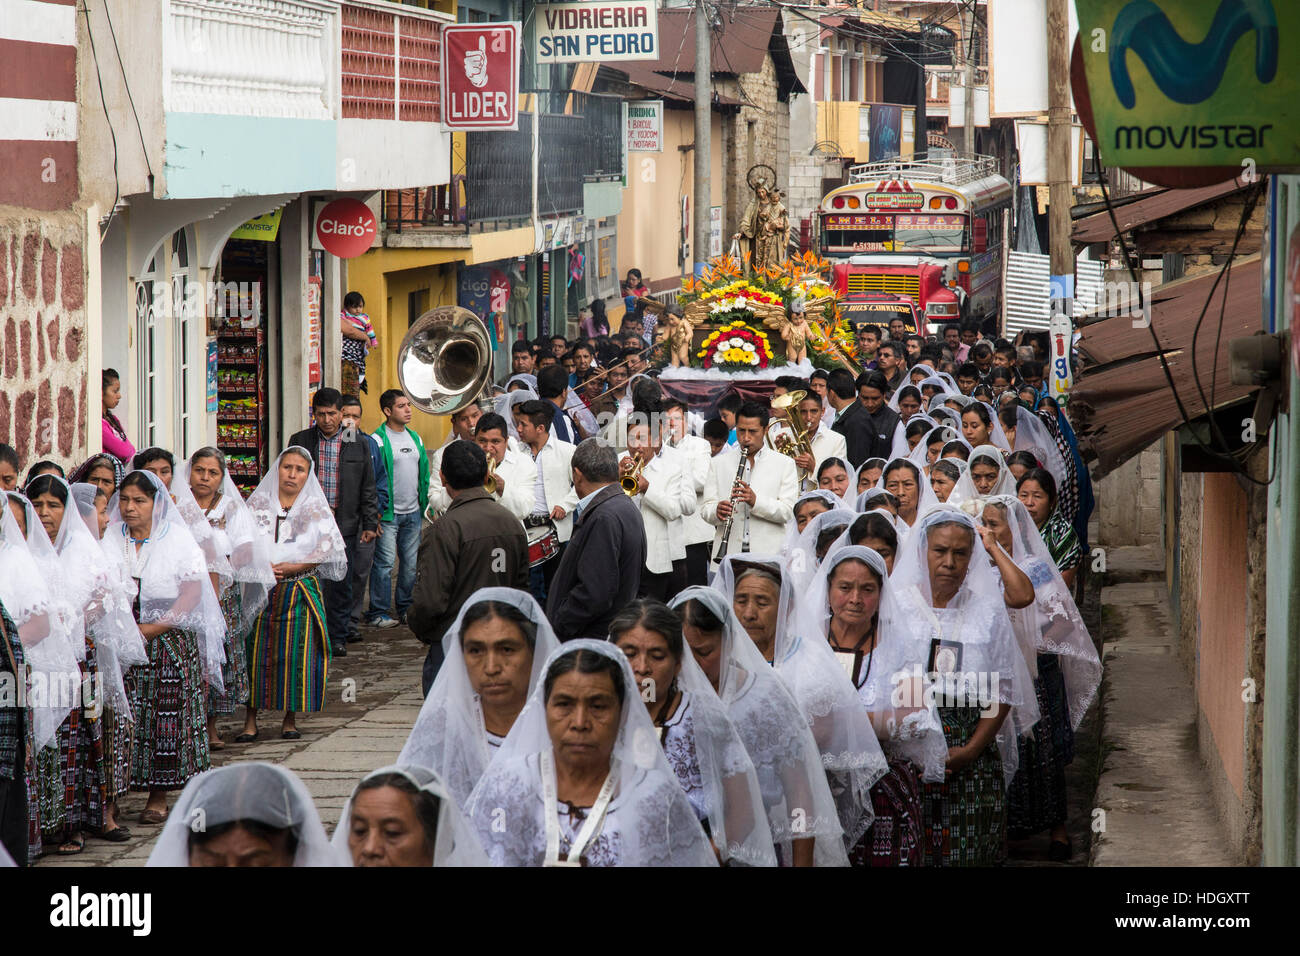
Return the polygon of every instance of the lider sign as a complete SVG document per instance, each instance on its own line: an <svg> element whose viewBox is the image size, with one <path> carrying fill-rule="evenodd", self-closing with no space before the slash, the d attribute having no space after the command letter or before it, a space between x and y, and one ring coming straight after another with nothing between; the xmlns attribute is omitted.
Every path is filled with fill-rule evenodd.
<svg viewBox="0 0 1300 956"><path fill-rule="evenodd" d="M571 3L538 3L536 9L537 60L541 63L584 62L609 62L660 59L655 0L584 0Z"/></svg>
<svg viewBox="0 0 1300 956"><path fill-rule="evenodd" d="M516 22L496 22L488 24L459 24L443 26L441 50L442 123L447 128L457 130L514 130L518 128L517 99L519 80L520 23Z"/></svg>
<svg viewBox="0 0 1300 956"><path fill-rule="evenodd" d="M1080 42L1102 160L1108 165L1125 167L1200 166L1284 167L1300 163L1300 74L1294 69L1300 49L1300 4L1292 0L1076 0Z"/></svg>

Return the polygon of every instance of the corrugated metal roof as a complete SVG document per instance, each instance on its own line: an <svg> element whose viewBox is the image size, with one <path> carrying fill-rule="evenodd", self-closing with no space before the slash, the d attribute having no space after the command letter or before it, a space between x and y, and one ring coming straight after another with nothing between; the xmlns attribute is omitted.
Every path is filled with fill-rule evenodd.
<svg viewBox="0 0 1300 956"><path fill-rule="evenodd" d="M601 68L616 70L626 75L629 83L669 99L686 103L693 103L695 94L695 86L692 79L679 77L668 77L637 63L628 62L615 64ZM716 106L741 107L742 101L733 97L721 94L714 91L712 103Z"/></svg>
<svg viewBox="0 0 1300 956"><path fill-rule="evenodd" d="M1005 290L1006 302L1005 337L1012 338L1022 330L1048 330L1050 318L1050 257L1045 254L1012 251L1009 255ZM1103 286L1103 264L1095 261L1081 260L1076 262L1076 290L1072 315L1077 319L1091 311Z"/></svg>
<svg viewBox="0 0 1300 956"><path fill-rule="evenodd" d="M1115 218L1122 234L1149 223L1247 188L1247 184L1235 179L1226 182L1195 189L1164 189L1115 209ZM1077 244L1087 244L1110 241L1116 234L1109 213L1104 211L1077 220L1072 227L1072 241Z"/></svg>
<svg viewBox="0 0 1300 956"><path fill-rule="evenodd" d="M761 72L768 51L769 41L777 24L779 10L775 7L722 8L723 26L722 31L714 31L711 53L713 73L739 74ZM658 13L659 48L664 54L658 61L643 61L641 65L657 72L694 74L695 70L694 10L662 8Z"/></svg>
<svg viewBox="0 0 1300 956"><path fill-rule="evenodd" d="M1106 475L1182 421L1148 329L1133 327L1133 318L1117 316L1084 327L1078 347L1087 364L1070 395L1070 417L1078 435L1083 454L1097 461L1096 476ZM1257 254L1238 261L1230 271L1226 290L1229 299L1216 352L1220 310L1224 304L1225 287L1222 281L1209 304L1196 345L1195 366L1207 400L1215 409L1247 397L1255 388L1230 384L1227 342L1232 338L1252 334L1260 329L1262 262ZM1217 272L1177 281L1158 287L1152 297L1152 322L1186 413L1193 420L1209 410L1196 386L1191 349L1193 331L1217 276Z"/></svg>

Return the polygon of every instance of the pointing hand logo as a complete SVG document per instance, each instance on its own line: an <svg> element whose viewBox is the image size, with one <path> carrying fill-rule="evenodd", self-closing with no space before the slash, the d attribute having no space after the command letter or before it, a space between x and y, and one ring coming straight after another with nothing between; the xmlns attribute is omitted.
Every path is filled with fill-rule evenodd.
<svg viewBox="0 0 1300 956"><path fill-rule="evenodd" d="M1129 49L1141 59L1158 87L1169 99L1182 104L1197 104L1209 98L1219 86L1231 54L1240 38L1251 31L1255 33L1255 74L1260 83L1270 83L1277 72L1279 39L1277 19L1271 0L1222 0L1205 38L1199 43L1188 43L1179 35L1166 15L1152 0L1132 0L1117 16L1112 33L1109 54L1109 65L1113 86L1120 103L1130 110L1136 105L1136 95L1126 61Z"/></svg>
<svg viewBox="0 0 1300 956"><path fill-rule="evenodd" d="M477 50L468 50L464 56L464 68L467 79L477 88L481 88L488 83L487 64L487 58L484 37L480 37Z"/></svg>

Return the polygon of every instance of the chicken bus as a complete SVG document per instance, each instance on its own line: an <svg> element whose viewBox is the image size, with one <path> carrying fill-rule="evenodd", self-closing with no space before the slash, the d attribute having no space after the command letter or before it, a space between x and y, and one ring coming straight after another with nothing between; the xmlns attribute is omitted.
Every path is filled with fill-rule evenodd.
<svg viewBox="0 0 1300 956"><path fill-rule="evenodd" d="M943 324L968 319L996 321L1002 295L1004 210L1009 209L1013 196L1010 183L997 172L997 161L988 155L918 160L894 159L851 167L848 183L829 192L818 207L819 252L833 263L833 285L847 301L870 294L910 297L932 333Z"/></svg>

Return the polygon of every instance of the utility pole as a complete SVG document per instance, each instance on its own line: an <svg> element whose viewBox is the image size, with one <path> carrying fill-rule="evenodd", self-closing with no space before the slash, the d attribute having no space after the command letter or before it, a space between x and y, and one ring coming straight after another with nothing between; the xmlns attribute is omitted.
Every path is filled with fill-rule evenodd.
<svg viewBox="0 0 1300 956"><path fill-rule="evenodd" d="M975 35L976 14L973 4L968 9L963 8L963 21L969 20L969 29L963 29L964 68L963 125L963 152L967 155L974 155L976 140L974 121L975 111L974 72Z"/></svg>
<svg viewBox="0 0 1300 956"><path fill-rule="evenodd" d="M1072 205L1071 104L1069 84L1068 19L1068 0L1047 0L1046 33L1048 90L1047 175L1049 190L1049 242L1051 283L1052 351L1050 391L1056 397L1064 397L1070 383L1069 344L1065 342L1063 367L1059 366L1061 338L1068 340L1073 308L1075 263L1071 242L1071 209Z"/></svg>
<svg viewBox="0 0 1300 956"><path fill-rule="evenodd" d="M696 48L694 81L695 87L694 191L692 260L697 263L706 263L709 255L711 193L710 175L711 159L711 30L706 0L696 0L695 19L695 36Z"/></svg>

